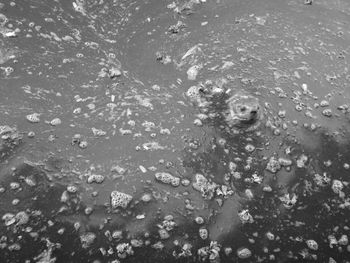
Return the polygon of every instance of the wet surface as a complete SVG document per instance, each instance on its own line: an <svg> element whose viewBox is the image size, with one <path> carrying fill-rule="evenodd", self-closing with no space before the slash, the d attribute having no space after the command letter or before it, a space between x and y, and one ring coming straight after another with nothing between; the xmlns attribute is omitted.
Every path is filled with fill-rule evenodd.
<svg viewBox="0 0 350 263"><path fill-rule="evenodd" d="M25 0L0 3L0 194L0 262L313 262L350 262L350 247L348 243L350 206L349 98L350 4L346 0L332 1L271 0L251 1L226 0L208 1L107 1L99 0L55 1Z"/></svg>

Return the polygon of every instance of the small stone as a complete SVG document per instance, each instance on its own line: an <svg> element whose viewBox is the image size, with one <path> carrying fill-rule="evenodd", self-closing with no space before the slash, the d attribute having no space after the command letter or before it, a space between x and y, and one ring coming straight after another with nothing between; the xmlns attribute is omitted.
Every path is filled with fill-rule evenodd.
<svg viewBox="0 0 350 263"><path fill-rule="evenodd" d="M55 126L60 125L61 124L61 120L58 118L53 118L55 119L51 120L50 125Z"/></svg>
<svg viewBox="0 0 350 263"><path fill-rule="evenodd" d="M247 248L239 248L237 251L237 255L240 259L244 259L248 258L252 255L251 251Z"/></svg>
<svg viewBox="0 0 350 263"><path fill-rule="evenodd" d="M332 115L332 110L330 109L326 109L322 111L322 114L327 117L331 117Z"/></svg>
<svg viewBox="0 0 350 263"><path fill-rule="evenodd" d="M26 116L26 118L29 122L34 123L39 123L40 121L40 114L38 113L32 113L34 114L30 114Z"/></svg>
<svg viewBox="0 0 350 263"><path fill-rule="evenodd" d="M309 249L314 250L318 250L318 245L316 241L314 240L307 240L306 243Z"/></svg>
<svg viewBox="0 0 350 263"><path fill-rule="evenodd" d="M103 175L95 174L93 174L89 176L87 180L87 184L88 183L90 184L95 182L95 183L99 184L103 182L105 178Z"/></svg>
<svg viewBox="0 0 350 263"><path fill-rule="evenodd" d="M251 215L247 209L246 210L242 210L242 211L238 213L238 215L240 219L243 224L248 223L253 223L254 221L253 217Z"/></svg>
<svg viewBox="0 0 350 263"><path fill-rule="evenodd" d="M159 229L158 234L159 232L160 239L164 239L162 240L167 239L170 237L170 236L167 230L163 229Z"/></svg>
<svg viewBox="0 0 350 263"><path fill-rule="evenodd" d="M29 216L26 212L22 211L20 212L18 212L15 217L15 218L17 222L16 224L19 225L23 225L28 223L29 221Z"/></svg>
<svg viewBox="0 0 350 263"><path fill-rule="evenodd" d="M93 211L93 208L91 207L86 207L84 211L86 215L90 215Z"/></svg>
<svg viewBox="0 0 350 263"><path fill-rule="evenodd" d="M152 196L149 194L144 194L143 196L142 194L141 200L146 203L151 201L152 200Z"/></svg>
<svg viewBox="0 0 350 263"><path fill-rule="evenodd" d="M69 200L69 196L68 191L64 191L61 196L60 201L63 203L67 203Z"/></svg>
<svg viewBox="0 0 350 263"><path fill-rule="evenodd" d="M123 238L123 232L119 230L117 230L112 233L112 238L117 239L118 240Z"/></svg>
<svg viewBox="0 0 350 263"><path fill-rule="evenodd" d="M28 138L34 138L35 136L35 132L33 131L29 131L27 134Z"/></svg>
<svg viewBox="0 0 350 263"><path fill-rule="evenodd" d="M273 158L272 156L267 164L266 169L266 170L270 171L272 173L277 173L277 171L281 169L281 166L278 160L273 156Z"/></svg>
<svg viewBox="0 0 350 263"><path fill-rule="evenodd" d="M186 179L182 179L181 182L182 185L186 187L190 185L191 181L190 183L190 180Z"/></svg>
<svg viewBox="0 0 350 263"><path fill-rule="evenodd" d="M77 187L73 185L69 185L68 187L67 185L67 191L70 193L76 193L78 189Z"/></svg>
<svg viewBox="0 0 350 263"><path fill-rule="evenodd" d="M285 158L279 158L278 161L279 162L281 166L291 166L292 164L292 160Z"/></svg>
<svg viewBox="0 0 350 263"><path fill-rule="evenodd" d="M125 209L128 206L132 199L132 196L118 191L113 191L111 194L111 204L112 208L117 209L115 208L121 207Z"/></svg>
<svg viewBox="0 0 350 263"><path fill-rule="evenodd" d="M117 77L119 77L123 74L121 72L118 68L112 67L114 68L109 69L108 73L110 78L113 79Z"/></svg>
<svg viewBox="0 0 350 263"><path fill-rule="evenodd" d="M90 232L89 232L87 233L86 233L80 236L80 240L83 248L87 248L92 245L96 238L96 235L94 233Z"/></svg>
<svg viewBox="0 0 350 263"><path fill-rule="evenodd" d="M190 67L187 71L187 75L189 80L194 80L196 79L200 69L202 68L202 65L194 65Z"/></svg>
<svg viewBox="0 0 350 263"><path fill-rule="evenodd" d="M206 240L208 238L209 234L208 230L205 228L200 228L199 231L199 235L202 240Z"/></svg>
<svg viewBox="0 0 350 263"><path fill-rule="evenodd" d="M85 149L88 145L87 141L81 141L79 142L79 146L81 149Z"/></svg>
<svg viewBox="0 0 350 263"><path fill-rule="evenodd" d="M323 100L320 102L320 106L323 107L325 107L329 106L329 102L325 100Z"/></svg>
<svg viewBox="0 0 350 263"><path fill-rule="evenodd" d="M285 118L286 115L286 111L284 110L282 110L278 112L278 116L281 118Z"/></svg>
<svg viewBox="0 0 350 263"><path fill-rule="evenodd" d="M9 226L15 223L16 222L15 215L11 213L7 213L3 215L2 220L4 221L5 225L5 226Z"/></svg>
<svg viewBox="0 0 350 263"><path fill-rule="evenodd" d="M255 150L255 146L252 145L252 144L248 144L245 146L245 150L250 153L254 151Z"/></svg>
<svg viewBox="0 0 350 263"><path fill-rule="evenodd" d="M179 186L180 184L180 178L174 176L169 173L163 172L159 172L155 174L155 178L156 180L161 182L165 184L169 184L175 187Z"/></svg>
<svg viewBox="0 0 350 263"><path fill-rule="evenodd" d="M199 216L195 218L195 222L199 225L203 224L204 222L204 221L203 217L199 217Z"/></svg>
<svg viewBox="0 0 350 263"><path fill-rule="evenodd" d="M297 167L300 168L304 168L307 161L308 161L308 157L306 155L302 154L297 160Z"/></svg>
<svg viewBox="0 0 350 263"><path fill-rule="evenodd" d="M20 184L17 182L11 182L10 185L10 189L12 190L16 190L20 188Z"/></svg>
<svg viewBox="0 0 350 263"><path fill-rule="evenodd" d="M338 241L338 244L342 246L348 245L349 241L348 240L348 236L346 235L342 235Z"/></svg>
<svg viewBox="0 0 350 263"><path fill-rule="evenodd" d="M231 255L233 251L231 247L226 247L225 249L224 247L224 252L226 256L227 256Z"/></svg>
<svg viewBox="0 0 350 263"><path fill-rule="evenodd" d="M340 194L344 186L342 182L338 180L333 180L332 187L333 192L337 194Z"/></svg>
<svg viewBox="0 0 350 263"><path fill-rule="evenodd" d="M274 240L275 239L275 235L273 233L269 232L267 232L266 235L267 239L270 240Z"/></svg>

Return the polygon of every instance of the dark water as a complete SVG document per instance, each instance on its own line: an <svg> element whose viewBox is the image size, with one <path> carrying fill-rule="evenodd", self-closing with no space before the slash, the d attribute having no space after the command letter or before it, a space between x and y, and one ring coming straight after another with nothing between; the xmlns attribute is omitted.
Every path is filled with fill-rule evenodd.
<svg viewBox="0 0 350 263"><path fill-rule="evenodd" d="M63 1L24 0L0 2L0 131L2 138L0 149L0 262L350 262L350 247L348 243L350 212L349 180L350 176L349 103L350 2L318 0L309 5L300 0L271 0L147 1L91 0ZM242 91L259 100L261 115L256 125L229 127L223 113L227 109L226 98ZM225 95L209 98L210 106L204 110L185 95L189 87L210 82L225 89ZM110 199L115 190L132 196L132 201L124 208L113 209ZM214 189L203 194L192 186L197 174L202 174ZM159 182L154 175L159 172L169 173L181 180L179 187ZM269 166L271 157L285 158L278 163L291 162L272 172ZM251 256L242 259L241 248L249 249ZM199 235L200 229L208 230L208 237L203 240ZM104 181L91 181L92 175L98 175ZM196 77L190 74L189 68L198 70ZM199 216L203 219L202 225L195 221ZM239 218L246 211L248 218ZM172 220L163 220L171 214Z"/></svg>

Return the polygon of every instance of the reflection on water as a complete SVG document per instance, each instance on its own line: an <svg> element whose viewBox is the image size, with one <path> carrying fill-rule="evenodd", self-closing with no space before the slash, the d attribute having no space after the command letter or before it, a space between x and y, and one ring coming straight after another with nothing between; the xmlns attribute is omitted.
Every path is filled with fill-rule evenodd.
<svg viewBox="0 0 350 263"><path fill-rule="evenodd" d="M198 1L98 1L94 0L54 1L26 0L0 3L0 114L0 216L0 262L7 262L290 262L346 262L350 261L349 226L349 102L349 26L350 4L344 0L333 3L323 0L315 1L310 5L298 0L280 1Z"/></svg>

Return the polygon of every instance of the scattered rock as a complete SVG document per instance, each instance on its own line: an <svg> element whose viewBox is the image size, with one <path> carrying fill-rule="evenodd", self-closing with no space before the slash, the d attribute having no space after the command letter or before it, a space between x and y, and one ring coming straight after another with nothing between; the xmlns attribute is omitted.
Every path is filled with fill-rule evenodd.
<svg viewBox="0 0 350 263"><path fill-rule="evenodd" d="M174 176L169 173L163 172L159 172L155 174L155 179L158 181L162 182L162 183L171 185L175 187L179 186L180 184L180 178Z"/></svg>
<svg viewBox="0 0 350 263"><path fill-rule="evenodd" d="M132 196L118 191L113 191L111 194L111 205L113 209L115 209L119 207L124 208L124 209L128 206L132 199Z"/></svg>
<svg viewBox="0 0 350 263"><path fill-rule="evenodd" d="M239 248L237 251L237 256L241 259L245 259L251 257L252 253L248 248Z"/></svg>

